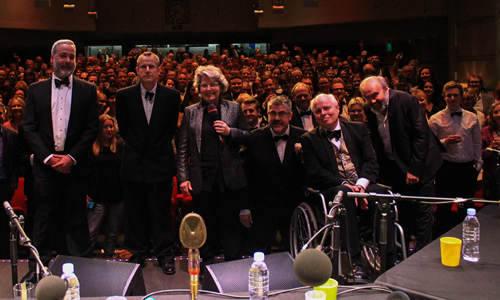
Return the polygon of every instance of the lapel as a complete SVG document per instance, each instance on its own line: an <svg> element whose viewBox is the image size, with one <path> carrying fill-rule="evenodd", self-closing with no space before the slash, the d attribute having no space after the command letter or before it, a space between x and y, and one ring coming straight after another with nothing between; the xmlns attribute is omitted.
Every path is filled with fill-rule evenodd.
<svg viewBox="0 0 500 300"><path fill-rule="evenodd" d="M82 89L81 82L77 81L79 80L73 76L73 83L71 101L71 108L69 121L68 123L67 136L71 133L73 132L73 127L76 121L76 117L72 117L73 113L74 112L78 112L78 108L80 99L81 91Z"/></svg>
<svg viewBox="0 0 500 300"><path fill-rule="evenodd" d="M193 122L195 129L195 137L198 153L199 155L201 152L201 143L202 127L204 108L203 101L204 100L200 101L196 107L197 108L193 110L192 117L190 121L191 122Z"/></svg>
<svg viewBox="0 0 500 300"><path fill-rule="evenodd" d="M279 167L281 167L282 164L280 160L275 141L274 141L270 126L265 127L265 133L264 143L263 147L267 147L262 150L261 153L272 153L271 157L270 159L272 163ZM285 148L285 156L283 162L284 165L287 150ZM288 147L288 141L286 147L287 149ZM263 150L266 149L267 148L268 150Z"/></svg>
<svg viewBox="0 0 500 300"><path fill-rule="evenodd" d="M284 153L284 157L282 165L285 165L290 160L293 158L295 151L295 141L297 140L298 132L290 125L289 136L289 138L286 144L285 152Z"/></svg>
<svg viewBox="0 0 500 300"><path fill-rule="evenodd" d="M333 170L338 171L338 168L337 161L333 147L326 134L326 130L321 126L319 126L314 129L317 131L317 135L323 147L329 163L332 169Z"/></svg>
<svg viewBox="0 0 500 300"><path fill-rule="evenodd" d="M149 125L152 125L158 118L158 120L162 118L163 117L167 117L161 115L164 111L163 106L166 105L166 102L162 100L165 98L164 95L164 90L160 87L162 87L158 82L157 84L156 93L154 98L154 102L152 111ZM142 97L141 99L141 104L142 102ZM144 115L145 117L145 112Z"/></svg>
<svg viewBox="0 0 500 300"><path fill-rule="evenodd" d="M39 92L40 97L37 98L34 104L37 105L40 101L40 107L41 111L47 112L47 115L52 116L52 103L51 105L52 99L52 76L44 82L42 82L41 88ZM49 135L53 145L53 128L52 117L46 119L50 123L41 125L46 131L45 133Z"/></svg>

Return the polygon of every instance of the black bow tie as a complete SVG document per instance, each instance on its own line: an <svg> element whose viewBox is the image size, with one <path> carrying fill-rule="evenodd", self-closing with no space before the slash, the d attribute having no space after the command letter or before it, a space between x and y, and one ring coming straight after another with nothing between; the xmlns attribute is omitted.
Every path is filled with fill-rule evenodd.
<svg viewBox="0 0 500 300"><path fill-rule="evenodd" d="M451 112L451 117L456 116L462 117L460 116L462 116L462 112L460 111L456 112Z"/></svg>
<svg viewBox="0 0 500 300"><path fill-rule="evenodd" d="M54 79L55 84L56 88L60 88L61 85L64 85L69 86L70 82L69 84L69 80L70 79L66 78L62 80L56 79Z"/></svg>
<svg viewBox="0 0 500 300"><path fill-rule="evenodd" d="M306 111L301 111L300 114L301 117L307 115L312 115L312 111L310 110Z"/></svg>
<svg viewBox="0 0 500 300"><path fill-rule="evenodd" d="M155 94L151 92L146 92L145 97L147 100L152 101L154 98Z"/></svg>
<svg viewBox="0 0 500 300"><path fill-rule="evenodd" d="M280 141L281 140L287 141L289 137L286 133L285 135L279 136L274 136L274 140L276 143Z"/></svg>
<svg viewBox="0 0 500 300"><path fill-rule="evenodd" d="M327 136L329 140L336 139L334 140L339 140L341 136L341 130L335 130L333 131L327 131Z"/></svg>

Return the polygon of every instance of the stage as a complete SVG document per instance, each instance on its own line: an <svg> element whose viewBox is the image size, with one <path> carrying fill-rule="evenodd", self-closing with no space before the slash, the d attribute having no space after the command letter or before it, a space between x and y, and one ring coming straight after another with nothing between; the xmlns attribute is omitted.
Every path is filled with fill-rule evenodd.
<svg viewBox="0 0 500 300"><path fill-rule="evenodd" d="M148 260L146 265L142 270L145 285L147 294L158 292L151 296L157 300L190 299L189 294L189 275L187 269L187 261L186 257L176 257L176 274L172 275L164 275L155 260ZM339 287L339 292L345 292L345 294L339 295L337 299L371 299L378 300L387 299L388 292L372 290L362 290L350 291L354 288L358 289L369 287L366 285L358 285L356 286L343 286ZM0 299L11 299L11 266L9 261L0 261L0 272L2 280L0 280ZM285 299L296 300L303 300L305 292L311 289L309 286L298 290L276 295L271 296L270 299L285 300ZM18 267L19 279L27 272L28 268L27 260L20 260ZM201 292L198 299L228 299L228 296L216 295ZM81 299L88 299L105 300L107 297L84 297ZM130 300L139 300L144 297L139 296L126 296ZM233 293L234 295L243 296L247 295L246 291L245 293ZM181 291L178 289L186 289Z"/></svg>

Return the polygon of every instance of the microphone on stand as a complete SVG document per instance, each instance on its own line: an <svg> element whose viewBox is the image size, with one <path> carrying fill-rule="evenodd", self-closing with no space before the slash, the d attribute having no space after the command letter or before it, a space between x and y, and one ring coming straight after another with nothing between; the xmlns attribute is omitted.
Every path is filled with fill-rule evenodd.
<svg viewBox="0 0 500 300"><path fill-rule="evenodd" d="M189 213L182 220L179 233L181 242L183 246L189 249L188 256L188 271L190 275L191 295L191 299L193 300L197 299L198 291L198 281L200 270L200 264L201 260L199 250L199 248L203 246L206 240L207 234L206 227L203 218L199 215L195 213Z"/></svg>
<svg viewBox="0 0 500 300"><path fill-rule="evenodd" d="M19 217L15 213L9 202L5 201L3 205L8 215L11 222L15 224L19 233L21 241L24 241L24 245L30 248L31 253L32 253L37 264L43 272L42 276L45 277L51 275L49 271L45 267L41 261L38 251L31 243L31 241L26 234L24 230L19 221ZM39 273L37 269L37 278Z"/></svg>
<svg viewBox="0 0 500 300"><path fill-rule="evenodd" d="M293 264L293 268L295 276L299 282L307 286L313 286L311 287L319 286L325 283L330 277L332 273L332 264L328 256L323 252L317 249L307 249L300 252L295 259Z"/></svg>
<svg viewBox="0 0 500 300"><path fill-rule="evenodd" d="M50 275L41 279L37 285L35 290L35 294L36 300L63 300L67 290L68 286L68 282L63 279L59 277L54 275Z"/></svg>

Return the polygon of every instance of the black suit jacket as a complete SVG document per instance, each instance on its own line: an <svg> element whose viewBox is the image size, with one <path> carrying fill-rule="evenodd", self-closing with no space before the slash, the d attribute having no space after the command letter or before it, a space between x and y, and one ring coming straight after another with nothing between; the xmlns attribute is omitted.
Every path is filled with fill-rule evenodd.
<svg viewBox="0 0 500 300"><path fill-rule="evenodd" d="M122 175L124 179L146 183L154 183L167 180L176 174L175 159L172 142L173 137L176 132L180 101L180 94L176 90L157 84L155 99L150 121L148 125L141 96L140 83L120 90L118 90L116 98L117 118L121 136L125 141L122 163Z"/></svg>
<svg viewBox="0 0 500 300"><path fill-rule="evenodd" d="M430 130L424 114L416 98L407 93L398 91L389 90L389 98L388 115L392 152L394 159L401 171L405 174L408 172L419 177L421 182L424 183L433 178L440 167L442 162L441 155L435 139ZM371 110L369 106L365 106L365 113L368 119L368 123L371 133L372 141L382 170L387 163L388 158L385 153L382 139L379 133L377 116Z"/></svg>
<svg viewBox="0 0 500 300"><path fill-rule="evenodd" d="M0 130L2 135L3 143L3 148L4 149L0 149L1 152L3 150L4 162L4 166L7 178L9 185L12 190L12 195L18 184L18 164L19 160L18 149L18 136L16 132L1 125L0 126ZM4 200L10 200L9 198Z"/></svg>
<svg viewBox="0 0 500 300"><path fill-rule="evenodd" d="M98 112L96 86L77 78L73 77L72 98L71 109L64 149L61 154L69 154L78 162L71 168L71 174L77 176L86 176L89 172L89 151L92 145L95 140L98 128ZM29 89L24 117L24 133L29 145L33 151L35 156L33 170L34 176L47 177L59 174L49 166L44 164L43 160L51 154L55 154L53 131L51 108L51 98L52 78L32 84Z"/></svg>
<svg viewBox="0 0 500 300"><path fill-rule="evenodd" d="M328 139L324 128L319 126L302 136L301 141L303 149L303 156L307 177L307 183L316 189L324 190L342 184L343 180L339 177L338 166L334 151L332 145ZM368 130L365 124L354 122L340 122L343 138L352 160L354 164L359 178L367 178L371 183L375 183L378 175L378 166L376 156L373 149Z"/></svg>
<svg viewBox="0 0 500 300"><path fill-rule="evenodd" d="M254 207L267 207L272 205L271 201L282 203L276 200L286 200L294 208L299 200L303 198L303 190L305 174L300 155L295 153L295 144L299 142L300 136L307 131L297 127L290 126L289 137L286 145L283 163L281 163L273 137L269 126L252 131L246 147L246 154L245 167L249 184L249 202L247 202L245 208Z"/></svg>
<svg viewBox="0 0 500 300"><path fill-rule="evenodd" d="M293 111L292 120L291 118L290 125L291 125L304 129L300 114L296 108L294 108ZM315 127L318 125L315 117L313 113L311 115L314 127Z"/></svg>
<svg viewBox="0 0 500 300"><path fill-rule="evenodd" d="M250 133L247 122L238 103L225 100L220 100L220 118L231 128L230 136L224 138L220 148L221 154L223 178L227 188L231 190L236 190L244 188L247 184L246 178L243 165L243 159L240 153L241 147L247 140ZM202 164L200 152L201 148L203 117L206 106L202 100L200 103L186 107L179 131L179 137L177 146L178 150L178 175L179 183L190 181L193 189L192 194L200 194L203 180L202 175Z"/></svg>

